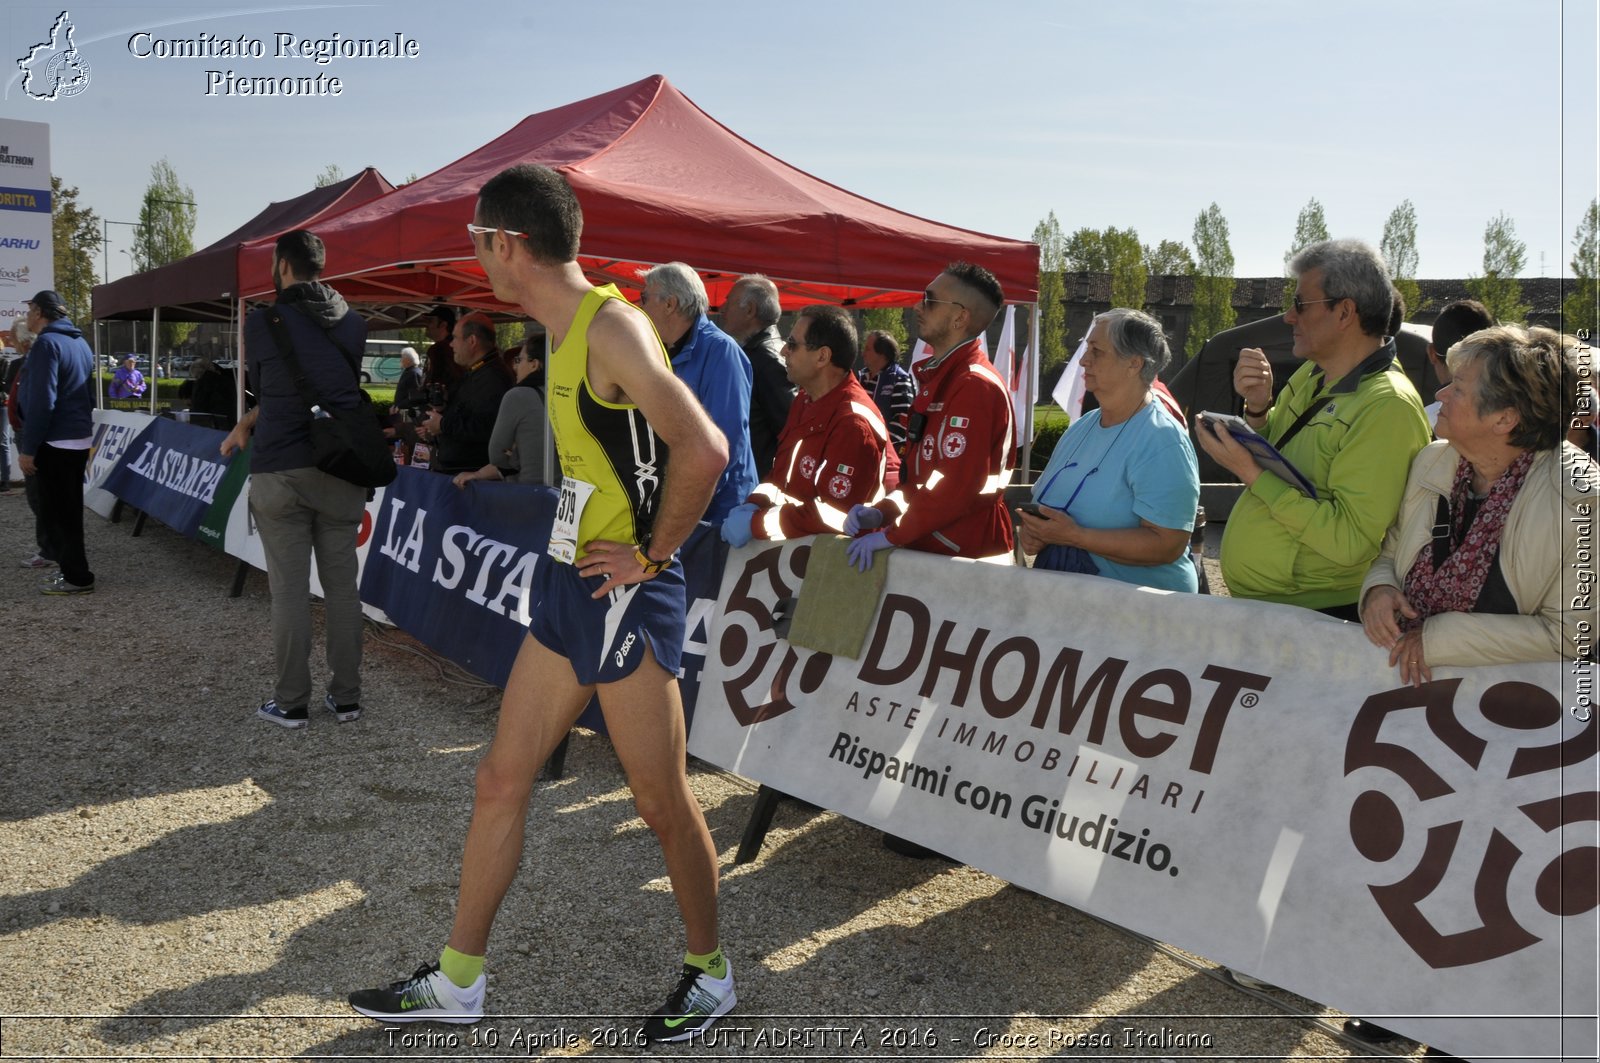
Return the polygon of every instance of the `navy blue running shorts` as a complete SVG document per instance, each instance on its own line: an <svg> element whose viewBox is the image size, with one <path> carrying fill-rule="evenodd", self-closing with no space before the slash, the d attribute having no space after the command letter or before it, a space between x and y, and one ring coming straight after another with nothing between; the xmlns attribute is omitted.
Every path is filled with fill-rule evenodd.
<svg viewBox="0 0 1600 1063"><path fill-rule="evenodd" d="M575 566L541 556L534 572L538 596L528 631L541 644L568 659L580 685L612 683L631 675L644 655L641 651L647 643L657 662L673 676L678 673L686 630L686 584L681 562L676 560L652 579L616 589L601 600L590 597L605 581L602 577L583 577Z"/></svg>

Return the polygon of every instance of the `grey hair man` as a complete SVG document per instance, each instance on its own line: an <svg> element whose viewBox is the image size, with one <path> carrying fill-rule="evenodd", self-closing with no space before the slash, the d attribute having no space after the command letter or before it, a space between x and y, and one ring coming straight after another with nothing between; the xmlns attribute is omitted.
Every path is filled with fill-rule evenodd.
<svg viewBox="0 0 1600 1063"><path fill-rule="evenodd" d="M715 326L707 316L709 302L703 282L692 268L679 261L654 267L643 274L639 304L654 325L669 354L674 374L688 386L727 441L729 460L703 519L718 524L750 494L758 480L751 451L750 412L753 377L751 362L732 337Z"/></svg>
<svg viewBox="0 0 1600 1063"><path fill-rule="evenodd" d="M782 313L778 287L762 274L747 274L738 278L730 289L721 314L721 328L738 342L751 363L753 376L750 416L750 431L752 452L758 478L765 478L773 466L781 433L795 397L795 389L788 378L783 354L784 342L776 326Z"/></svg>
<svg viewBox="0 0 1600 1063"><path fill-rule="evenodd" d="M1389 272L1377 250L1363 241L1343 239L1320 242L1301 251L1289 265L1299 281L1286 321L1293 329L1293 353L1304 361L1275 398L1271 366L1261 349L1241 349L1233 378L1248 423L1273 443L1316 489L1313 496L1264 471L1253 456L1217 422L1197 421L1196 437L1203 449L1247 488L1230 515L1222 547L1223 576L1233 596L1299 605L1358 622L1357 597L1363 579L1400 507L1411 459L1431 438L1418 393L1400 368L1393 339L1386 335L1394 302Z"/></svg>
<svg viewBox="0 0 1600 1063"><path fill-rule="evenodd" d="M420 368L420 356L413 347L407 346L402 349L400 356L401 371L397 380L394 402L391 408L391 413L397 413L411 403L423 390L423 374Z"/></svg>

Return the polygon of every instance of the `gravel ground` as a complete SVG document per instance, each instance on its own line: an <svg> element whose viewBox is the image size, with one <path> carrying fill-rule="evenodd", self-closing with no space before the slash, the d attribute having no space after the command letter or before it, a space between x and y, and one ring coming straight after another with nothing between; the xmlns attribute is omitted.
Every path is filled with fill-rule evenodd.
<svg viewBox="0 0 1600 1063"><path fill-rule="evenodd" d="M307 731L287 732L254 720L254 707L271 693L266 578L253 572L240 599L226 597L235 561L151 522L142 536L86 513L97 594L65 599L38 595L39 574L14 566L31 552L32 521L20 491L0 499L0 595L6 620L0 676L13 717L0 755L0 960L16 977L0 1012L0 1055L7 1058L636 1057L629 1019L656 1006L674 981L683 942L657 847L634 810L607 741L587 732L574 737L565 777L537 789L523 871L498 919L490 953L490 1018L473 1028L428 1025L390 1031L347 1010L345 992L399 977L437 954L448 928L476 761L492 733L499 693L440 667L401 633L368 630L364 719L342 726L323 715ZM1372 1058L1332 1033L1341 1017L1287 994L1242 992L1209 966L970 868L889 855L874 832L833 814L785 804L758 862L735 869L732 861L756 789L750 782L696 763L691 774L722 858L724 942L738 972L741 1004L710 1044L662 1047L649 1054L702 1058Z"/></svg>

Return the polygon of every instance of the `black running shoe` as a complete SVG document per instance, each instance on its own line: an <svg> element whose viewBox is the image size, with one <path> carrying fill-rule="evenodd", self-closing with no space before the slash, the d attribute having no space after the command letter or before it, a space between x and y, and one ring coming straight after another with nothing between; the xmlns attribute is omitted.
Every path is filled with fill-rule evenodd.
<svg viewBox="0 0 1600 1063"><path fill-rule="evenodd" d="M349 994L348 1001L359 1013L378 1020L398 1023L424 1021L469 1024L482 1019L486 980L481 974L469 988L458 987L441 972L437 964L424 964L408 978L397 981L384 988L361 990Z"/></svg>
<svg viewBox="0 0 1600 1063"><path fill-rule="evenodd" d="M730 962L725 977L718 980L697 967L685 965L679 982L667 1000L644 1024L643 1033L648 1042L671 1042L687 1040L710 1027L716 1020L730 1011L737 1003L732 967Z"/></svg>

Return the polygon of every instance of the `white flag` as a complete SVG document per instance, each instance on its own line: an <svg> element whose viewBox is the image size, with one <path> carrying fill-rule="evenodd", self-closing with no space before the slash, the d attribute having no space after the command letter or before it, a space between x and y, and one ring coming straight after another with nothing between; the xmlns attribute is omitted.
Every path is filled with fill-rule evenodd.
<svg viewBox="0 0 1600 1063"><path fill-rule="evenodd" d="M1082 357L1086 348L1086 336L1078 346L1054 388L1052 395L1054 402L1066 412L1072 420L1078 419L1082 414L1084 399L1086 392L1083 382Z"/></svg>
<svg viewBox="0 0 1600 1063"><path fill-rule="evenodd" d="M1021 359L1016 365L1011 383L1014 423L1016 427L1016 445L1020 447L1029 444L1034 438L1033 397L1037 392L1037 364L1030 356L1028 350L1024 350Z"/></svg>
<svg viewBox="0 0 1600 1063"><path fill-rule="evenodd" d="M931 357L933 352L930 346L923 340L919 338L913 347L910 359L910 365L914 366Z"/></svg>
<svg viewBox="0 0 1600 1063"><path fill-rule="evenodd" d="M1010 393L1014 432L1014 445L1021 447L1032 440L1031 404L1026 362L1018 358L1015 339L1016 305L1008 305L1003 324L992 361Z"/></svg>
<svg viewBox="0 0 1600 1063"><path fill-rule="evenodd" d="M1014 381L1013 365L1015 358L1015 340L1014 335L1016 306L1008 305L1005 309L1005 314L1001 331L996 346L994 354L989 357L1009 391L1015 386Z"/></svg>

